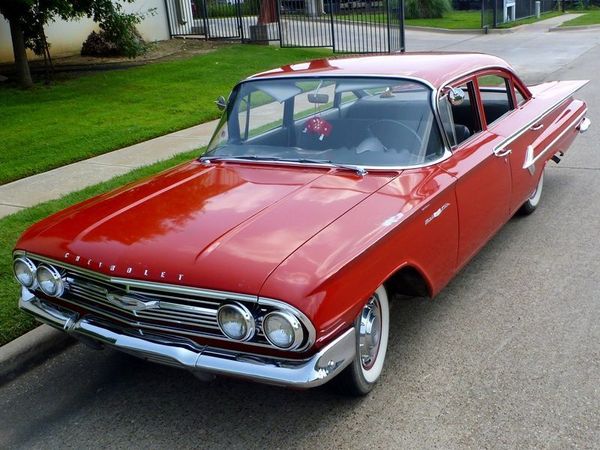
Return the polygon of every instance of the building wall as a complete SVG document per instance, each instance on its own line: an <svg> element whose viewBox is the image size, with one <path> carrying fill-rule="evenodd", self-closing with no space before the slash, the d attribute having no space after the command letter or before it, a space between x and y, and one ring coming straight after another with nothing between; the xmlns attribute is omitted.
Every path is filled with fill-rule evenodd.
<svg viewBox="0 0 600 450"><path fill-rule="evenodd" d="M82 44L92 30L97 30L97 26L91 19L83 19L78 21L66 22L61 20L48 24L46 28L51 53L53 57L67 56L80 53ZM128 12L136 12L143 13L152 8L156 9L154 16L149 16L141 23L137 27L143 38L147 41L155 41L169 39L168 23L164 0L137 0L133 3L124 5L124 10ZM14 61L9 23L0 15L0 62L10 62ZM35 59L36 55L30 54L30 58Z"/></svg>

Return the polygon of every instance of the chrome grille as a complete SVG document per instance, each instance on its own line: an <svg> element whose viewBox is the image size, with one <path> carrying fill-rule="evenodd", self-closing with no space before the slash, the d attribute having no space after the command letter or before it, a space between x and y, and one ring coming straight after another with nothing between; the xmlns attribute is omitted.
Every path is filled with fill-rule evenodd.
<svg viewBox="0 0 600 450"><path fill-rule="evenodd" d="M97 306L108 308L121 312L129 313L137 319L145 319L165 322L171 324L210 329L210 332L220 334L216 316L220 303L203 299L180 297L157 292L149 293L141 293L136 290L125 288L118 285L101 283L85 277L80 274L67 270L66 276L67 284L67 298L73 296ZM133 297L145 302L158 301L158 307L153 309L130 311L112 304L108 300L109 294Z"/></svg>
<svg viewBox="0 0 600 450"><path fill-rule="evenodd" d="M143 334L144 331L181 334L191 336L198 336L229 340L220 330L217 321L217 309L224 303L235 301L244 303L251 310L262 316L275 308L265 306L259 306L252 295L231 294L231 299L226 293L176 286L172 286L172 292L166 285L156 289L144 287L151 284L131 280L111 279L101 274L68 266L59 264L54 261L32 257L36 264L43 262L49 263L61 271L66 282L65 292L61 298L65 302L82 307L98 317L117 322ZM152 307L147 309L129 308L110 301L111 295L146 303L153 303ZM260 320L257 320L257 334L248 344L266 346L270 346L262 331Z"/></svg>
<svg viewBox="0 0 600 450"><path fill-rule="evenodd" d="M83 308L86 317L95 321L101 320L118 327L123 331L148 338L152 335L157 336L169 336L169 339L189 339L185 336L195 336L232 341L221 332L217 322L217 311L224 303L242 303L255 318L256 334L244 345L249 345L275 348L267 340L262 329L263 318L272 311L284 311L298 318L302 324L303 332L302 342L290 351L304 351L315 343L316 330L306 315L289 304L278 300L252 295L206 289L187 286L113 277L69 264L18 250L13 255L28 258L34 266L47 265L58 271L65 285L64 293L59 297L63 302ZM29 289L34 295L44 294L35 286ZM52 298L42 295L45 300L51 302Z"/></svg>

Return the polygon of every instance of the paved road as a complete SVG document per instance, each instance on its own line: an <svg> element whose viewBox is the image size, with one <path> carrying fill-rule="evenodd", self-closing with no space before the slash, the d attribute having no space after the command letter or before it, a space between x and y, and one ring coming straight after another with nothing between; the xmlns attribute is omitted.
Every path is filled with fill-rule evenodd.
<svg viewBox="0 0 600 450"><path fill-rule="evenodd" d="M600 137L600 95L597 88L600 77L600 46L595 47L548 78L596 78L580 95L590 103L591 131L580 137L561 165L548 169L542 204L532 217L512 219L435 301L415 299L394 303L392 311L393 329L386 368L380 385L367 398L356 400L340 398L325 389L297 392L223 379L206 385L183 371L151 364L114 352L97 352L78 345L0 389L0 448L221 448L390 448L596 448L600 447L600 251L600 155L597 143Z"/></svg>

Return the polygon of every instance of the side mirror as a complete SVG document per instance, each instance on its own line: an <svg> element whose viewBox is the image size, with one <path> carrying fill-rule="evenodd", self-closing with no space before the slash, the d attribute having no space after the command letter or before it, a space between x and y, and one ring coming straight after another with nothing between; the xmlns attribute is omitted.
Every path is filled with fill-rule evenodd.
<svg viewBox="0 0 600 450"><path fill-rule="evenodd" d="M220 111L224 111L225 110L227 106L227 102L225 98L223 96L219 96L216 100L215 103L217 107Z"/></svg>
<svg viewBox="0 0 600 450"><path fill-rule="evenodd" d="M465 93L462 89L454 88L450 88L448 93L448 97L450 102L453 106L457 106L461 104L462 104L466 97Z"/></svg>

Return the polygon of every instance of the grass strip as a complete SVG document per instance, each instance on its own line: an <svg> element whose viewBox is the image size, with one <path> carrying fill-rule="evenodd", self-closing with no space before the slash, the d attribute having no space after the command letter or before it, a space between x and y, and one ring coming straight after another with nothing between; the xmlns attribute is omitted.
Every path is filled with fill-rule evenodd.
<svg viewBox="0 0 600 450"><path fill-rule="evenodd" d="M223 47L209 53L178 60L154 63L122 70L112 70L60 81L50 86L37 85L32 89L25 91L4 84L0 86L0 114L2 126L2 139L0 143L0 185L5 183L124 147L217 118L220 114L213 102L217 96L228 94L235 83L253 73L286 64L318 58L331 54L331 50L317 49L292 49L258 45L237 44Z"/></svg>
<svg viewBox="0 0 600 450"><path fill-rule="evenodd" d="M32 317L20 311L17 305L20 294L20 287L14 278L12 272L12 252L15 243L21 233L34 223L69 206L128 184L156 174L197 157L202 150L194 150L157 163L139 168L125 174L67 195L61 198L43 203L0 219L0 283L0 345L7 343L39 325Z"/></svg>
<svg viewBox="0 0 600 450"><path fill-rule="evenodd" d="M600 8L585 10L581 10L569 11L575 13L583 13L583 15L563 23L560 27L580 26L595 25L600 24Z"/></svg>

